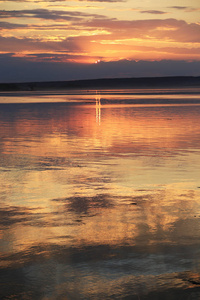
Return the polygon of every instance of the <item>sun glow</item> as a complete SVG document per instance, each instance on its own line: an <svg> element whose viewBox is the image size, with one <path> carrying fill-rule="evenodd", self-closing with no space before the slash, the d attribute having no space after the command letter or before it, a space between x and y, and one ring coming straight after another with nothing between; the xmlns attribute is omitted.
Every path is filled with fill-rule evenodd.
<svg viewBox="0 0 200 300"><path fill-rule="evenodd" d="M140 8L131 6L130 1L106 0L103 4L104 8L99 6L102 2L93 2L90 6L86 0L74 3L68 1L65 6L63 1L57 1L47 0L43 1L25 0L14 1L10 0L6 2L0 0L0 14L1 20L0 43L0 53L5 53L13 59L19 57L25 61L33 61L63 63L71 63L99 64L103 61L106 62L124 60L143 60L147 61L174 60L181 60L186 61L189 59L200 61L200 41L199 39L200 27L199 19L197 19L198 6L190 3L189 0L184 0L184 7L173 6L173 0L169 0L168 7L160 5L155 1L147 6L147 2L140 3ZM96 68L96 73L102 68ZM80 76L78 71L76 77ZM97 74L98 77L103 75ZM185 2L189 2L187 6ZM129 73L128 69L125 73Z"/></svg>

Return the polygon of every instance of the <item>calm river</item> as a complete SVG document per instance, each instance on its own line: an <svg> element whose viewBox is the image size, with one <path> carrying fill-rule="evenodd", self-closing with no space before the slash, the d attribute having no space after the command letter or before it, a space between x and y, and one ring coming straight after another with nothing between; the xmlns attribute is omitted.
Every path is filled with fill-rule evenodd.
<svg viewBox="0 0 200 300"><path fill-rule="evenodd" d="M105 300L109 299L154 300L200 299L200 91L188 89L183 92L178 90L118 91L77 92L72 94L56 93L13 93L0 95L0 205L1 269L0 298L18 300Z"/></svg>

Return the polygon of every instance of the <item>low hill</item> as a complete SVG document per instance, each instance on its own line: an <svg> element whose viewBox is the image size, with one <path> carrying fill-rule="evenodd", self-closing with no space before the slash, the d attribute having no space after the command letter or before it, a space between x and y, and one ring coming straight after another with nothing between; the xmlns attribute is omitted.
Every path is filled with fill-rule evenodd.
<svg viewBox="0 0 200 300"><path fill-rule="evenodd" d="M179 76L175 77L157 77L135 78L123 78L95 79L67 81L40 82L14 83L0 83L0 91L33 91L56 90L87 89L120 89L151 88L157 88L194 87L200 87L200 77L186 76Z"/></svg>

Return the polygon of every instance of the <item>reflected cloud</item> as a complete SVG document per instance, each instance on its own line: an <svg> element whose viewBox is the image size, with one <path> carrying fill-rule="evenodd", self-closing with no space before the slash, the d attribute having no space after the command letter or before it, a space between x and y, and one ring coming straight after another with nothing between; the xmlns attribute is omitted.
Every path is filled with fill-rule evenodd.
<svg viewBox="0 0 200 300"><path fill-rule="evenodd" d="M2 207L0 210L0 229L3 230L11 226L21 224L26 225L31 221L34 214L34 209L20 207L16 207L10 206L8 207Z"/></svg>
<svg viewBox="0 0 200 300"><path fill-rule="evenodd" d="M12 295L15 291L16 295L21 295L28 292L35 297L42 293L45 297L51 294L51 298L65 299L67 294L71 298L76 299L80 296L86 298L90 298L91 294L96 297L119 297L126 294L133 299L159 298L168 299L173 296L177 299L187 296L195 295L198 291L199 274L197 272L187 271L187 266L191 261L191 255L189 255L187 261L184 266L178 266L179 259L184 257L188 250L186 246L181 258L174 247L174 252L169 253L164 261L162 252L156 256L152 254L144 255L141 259L138 253L134 253L134 249L126 247L122 249L116 248L110 248L106 246L96 247L82 247L81 249L60 247L56 245L49 247L45 247L45 245L39 245L29 250L29 256L24 253L19 253L21 257L25 256L29 258L24 265L16 264L14 269L8 269L7 276L13 279L13 284L17 287L13 290L9 290L4 279L2 282L1 295L4 296ZM170 270L169 274L164 272L167 263ZM179 271L173 272L175 264ZM34 260L34 265L29 263ZM119 249L121 254L119 258Z"/></svg>
<svg viewBox="0 0 200 300"><path fill-rule="evenodd" d="M16 207L5 207L2 204L1 219L2 241L6 240L6 236L10 234L10 238L13 242L12 251L8 247L7 252L18 252L22 247L18 243L19 239L24 246L22 248L26 249L37 243L49 245L55 242L59 245L80 247L92 245L109 245L109 247L123 247L128 245L140 251L145 248L148 253L151 248L155 250L168 245L169 249L173 245L182 247L186 246L195 248L200 234L198 226L200 216L199 197L199 193L188 191L183 195L179 193L182 191L164 190L160 190L145 194L141 191L139 195L126 196L122 196L110 194L99 194L90 197L86 196L76 196L64 198L53 199L42 203L43 207L24 207L20 206Z"/></svg>
<svg viewBox="0 0 200 300"><path fill-rule="evenodd" d="M43 228L38 228L34 220L34 210L18 207L12 207L4 210L3 219L5 215L13 222L6 222L2 230L2 241L11 240L12 234L12 247L5 243L1 258L2 267L1 271L10 279L16 288L8 289L8 283L6 279L2 281L1 296L8 296L15 292L16 295L22 295L22 285L24 293L30 293L36 297L37 293L41 294L44 288L47 296L51 290L51 297L62 299L70 289L70 297L75 297L80 294L86 298L91 297L91 287L95 296L113 297L113 290L121 295L125 289L127 295L131 295L131 300L138 296L142 299L147 296L151 297L164 295L168 297L171 293L177 296L189 294L199 285L200 262L196 261L195 269L193 268L194 258L194 249L199 249L199 239L200 233L198 229L199 219L194 217L199 208L199 194L192 191L187 191L161 190L156 192L147 193L141 191L132 196L117 196L106 194L102 194L91 197L70 197L51 200L49 204L52 211L40 215L41 221L45 220ZM84 216L84 222L76 222L78 216ZM197 231L194 237L194 227ZM12 224L12 230L8 228Z"/></svg>
<svg viewBox="0 0 200 300"><path fill-rule="evenodd" d="M59 202L64 204L65 208L67 211L82 215L82 214L89 215L89 211L92 210L97 209L99 209L95 211L98 213L103 209L108 208L112 208L113 206L113 201L109 198L112 198L108 195L104 194L100 194L93 197L73 197L62 199L53 199L53 201Z"/></svg>

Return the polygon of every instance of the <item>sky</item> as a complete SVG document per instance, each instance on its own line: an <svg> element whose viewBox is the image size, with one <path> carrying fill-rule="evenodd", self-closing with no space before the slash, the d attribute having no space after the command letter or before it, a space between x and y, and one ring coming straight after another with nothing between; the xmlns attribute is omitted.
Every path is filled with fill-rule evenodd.
<svg viewBox="0 0 200 300"><path fill-rule="evenodd" d="M0 82L15 82L86 79L97 78L163 76L186 75L200 76L200 0L86 0L76 0L72 1L64 0L0 0Z"/></svg>

